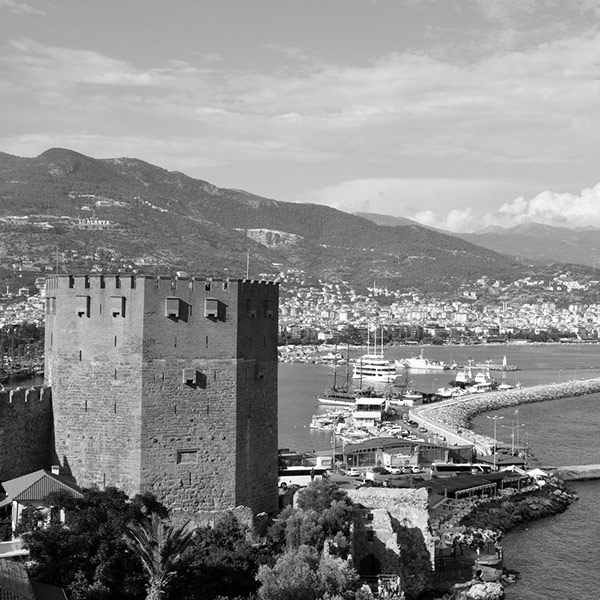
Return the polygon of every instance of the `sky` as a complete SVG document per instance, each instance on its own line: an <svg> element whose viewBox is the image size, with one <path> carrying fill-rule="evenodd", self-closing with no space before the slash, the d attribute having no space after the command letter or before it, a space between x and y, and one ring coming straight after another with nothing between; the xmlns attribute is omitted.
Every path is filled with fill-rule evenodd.
<svg viewBox="0 0 600 600"><path fill-rule="evenodd" d="M453 232L476 232L490 225L508 227L530 221L565 227L600 226L600 0L101 0L0 0L0 152L33 157L52 147L68 148L96 158L131 156L224 187L241 189L276 200L324 204L350 212L369 212L408 218Z"/></svg>

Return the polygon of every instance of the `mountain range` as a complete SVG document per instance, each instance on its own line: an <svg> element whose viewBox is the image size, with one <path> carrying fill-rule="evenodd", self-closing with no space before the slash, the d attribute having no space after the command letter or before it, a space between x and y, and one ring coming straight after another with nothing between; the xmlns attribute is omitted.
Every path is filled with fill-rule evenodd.
<svg viewBox="0 0 600 600"><path fill-rule="evenodd" d="M522 277L533 267L491 247L489 240L503 237L493 232L485 238L451 235L398 218L381 225L369 215L353 215L325 206L284 202L233 189L224 188L132 158L95 159L67 149L53 148L32 159L0 153L0 259L4 265L20 256L32 261L51 262L53 255L71 256L69 268L90 266L76 259L93 257L99 268L107 271L130 264L138 270L164 274L181 271L213 276L272 277L285 270L303 271L308 279L317 278L333 282L344 280L360 288L375 283L396 289L438 292L456 290L482 276L508 281Z"/></svg>
<svg viewBox="0 0 600 600"><path fill-rule="evenodd" d="M511 228L489 227L477 233L465 234L460 233L455 235L465 240L500 253L531 261L532 260L543 263L553 262L560 263L576 263L596 268L600 262L600 230L596 228L578 228L554 227L531 222L518 225Z"/></svg>
<svg viewBox="0 0 600 600"><path fill-rule="evenodd" d="M600 263L600 229L592 227L584 228L571 228L550 226L533 222L527 222L508 228L497 226L489 226L475 233L452 233L429 227L430 229L454 236L501 254L513 257L519 260L537 264L560 263L578 264L596 268ZM396 226L402 224L420 224L407 218L371 213L353 213L380 225Z"/></svg>

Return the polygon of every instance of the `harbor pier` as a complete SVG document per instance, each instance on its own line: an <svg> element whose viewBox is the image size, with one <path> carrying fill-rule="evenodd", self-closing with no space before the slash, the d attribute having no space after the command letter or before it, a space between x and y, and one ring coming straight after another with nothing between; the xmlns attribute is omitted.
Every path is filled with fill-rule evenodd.
<svg viewBox="0 0 600 600"><path fill-rule="evenodd" d="M600 464L593 464L589 465L563 466L555 468L553 474L555 475L564 481L580 481L596 479L600 479Z"/></svg>
<svg viewBox="0 0 600 600"><path fill-rule="evenodd" d="M482 413L512 407L517 407L522 404L579 396L600 392L600 378L581 380L535 386L527 388L480 393L442 401L438 403L413 407L409 412L410 417L421 425L425 426L432 432L444 436L450 445L474 445L477 453L481 455L491 454L497 441L492 438L474 433L470 428L471 418Z"/></svg>

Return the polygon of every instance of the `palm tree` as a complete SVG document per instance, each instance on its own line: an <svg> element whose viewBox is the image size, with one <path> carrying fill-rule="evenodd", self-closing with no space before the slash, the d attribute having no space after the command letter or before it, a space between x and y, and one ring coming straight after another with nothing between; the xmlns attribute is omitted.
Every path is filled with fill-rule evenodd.
<svg viewBox="0 0 600 600"><path fill-rule="evenodd" d="M154 513L150 517L138 522L132 522L127 525L126 542L133 552L139 557L148 576L147 591L147 600L160 600L164 597L167 586L176 574L175 567L181 556L190 545L193 540L197 527L189 521L178 525L170 524Z"/></svg>

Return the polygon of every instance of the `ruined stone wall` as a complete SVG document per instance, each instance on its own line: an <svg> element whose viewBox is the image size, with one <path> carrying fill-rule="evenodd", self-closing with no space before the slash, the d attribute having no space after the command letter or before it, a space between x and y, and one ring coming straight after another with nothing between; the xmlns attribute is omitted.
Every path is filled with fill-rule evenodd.
<svg viewBox="0 0 600 600"><path fill-rule="evenodd" d="M397 535L388 511L383 509L374 509L357 510L354 520L353 551L354 566L360 571L364 558L370 555L376 556L379 567L379 572L387 574L398 574L402 571L400 559L401 549L398 543Z"/></svg>
<svg viewBox="0 0 600 600"><path fill-rule="evenodd" d="M50 278L47 285L46 374L54 389L56 422L56 447L62 465L70 469L80 485L116 485L131 493L151 491L172 508L190 511L232 508L243 503L258 512L277 509L277 320L278 286L270 283L145 277L78 277L58 276Z"/></svg>
<svg viewBox="0 0 600 600"><path fill-rule="evenodd" d="M0 481L5 481L41 469L49 469L52 461L52 439L53 423L51 391L47 388L35 387L37 388L21 388L0 391Z"/></svg>
<svg viewBox="0 0 600 600"><path fill-rule="evenodd" d="M430 553L432 566L435 558L434 552L435 547L429 521L429 507L428 492L425 488L413 489L361 488L354 490L349 490L348 495L354 503L362 505L366 508L379 509L384 509L403 527L409 529L417 528L421 531L425 545Z"/></svg>

